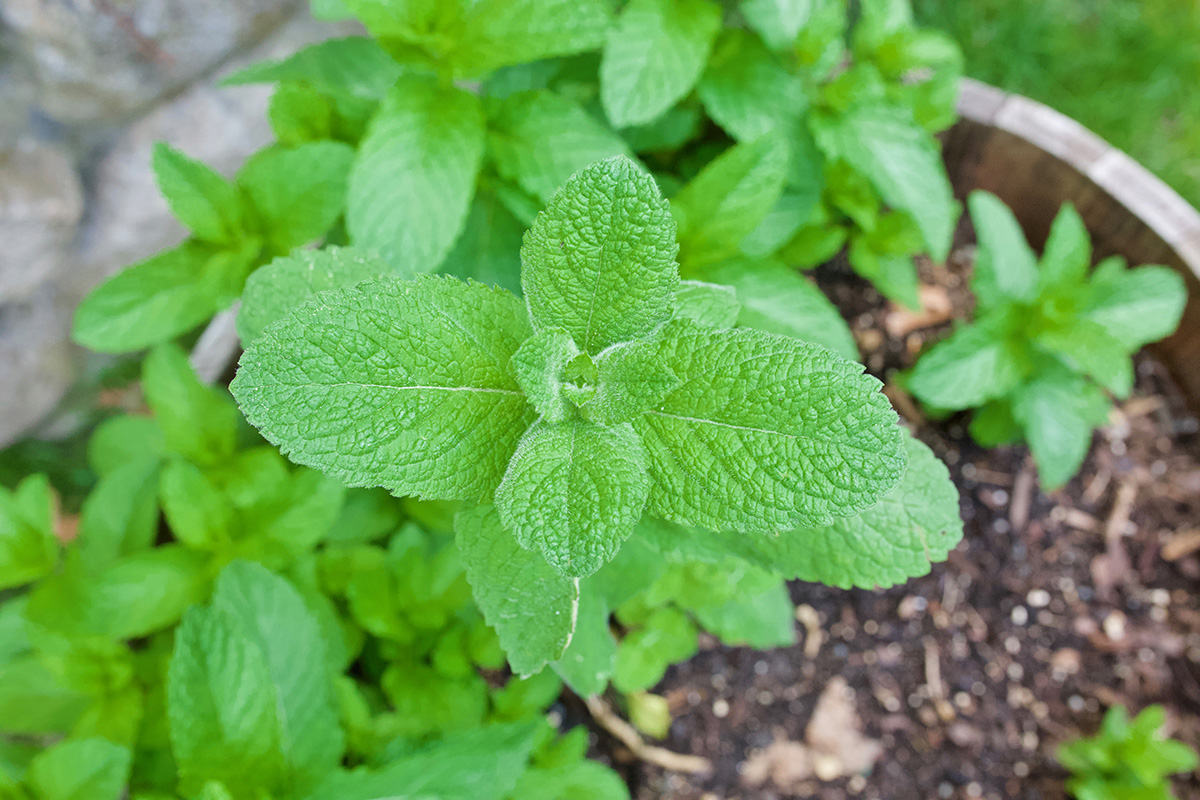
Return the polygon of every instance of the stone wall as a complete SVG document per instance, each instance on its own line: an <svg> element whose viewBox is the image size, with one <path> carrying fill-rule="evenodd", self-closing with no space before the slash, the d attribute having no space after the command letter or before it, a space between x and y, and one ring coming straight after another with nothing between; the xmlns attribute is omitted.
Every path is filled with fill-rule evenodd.
<svg viewBox="0 0 1200 800"><path fill-rule="evenodd" d="M321 38L358 32L354 27L312 21L304 0L1 0L0 5L0 410L0 447L43 428L88 360L68 339L72 309L90 288L122 267L179 241L184 235L156 190L150 166L151 146L161 139L228 174L272 137L265 116L270 87L218 88L220 77L244 63L285 55Z"/></svg>

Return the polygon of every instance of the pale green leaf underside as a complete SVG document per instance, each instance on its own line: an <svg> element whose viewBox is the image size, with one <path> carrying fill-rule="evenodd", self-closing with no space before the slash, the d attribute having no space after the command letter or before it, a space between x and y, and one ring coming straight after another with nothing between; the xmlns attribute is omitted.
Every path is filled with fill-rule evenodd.
<svg viewBox="0 0 1200 800"><path fill-rule="evenodd" d="M488 497L499 483L520 436L534 417L510 367L511 357L530 332L523 304L506 291L449 278L423 276L410 281L381 279L326 293L271 326L246 351L232 389L249 420L296 462L323 470L354 486L383 486L394 493L434 499L476 499Z"/></svg>
<svg viewBox="0 0 1200 800"><path fill-rule="evenodd" d="M942 562L963 537L963 525L960 517L958 494L946 468L927 446L914 438L907 437L908 468L900 484L871 507L857 516L838 520L824 528L792 530L772 539L759 540L755 545L787 578L818 582L841 588L886 588L929 573L931 563Z"/></svg>
<svg viewBox="0 0 1200 800"><path fill-rule="evenodd" d="M412 272L432 271L441 263L461 231L469 209L484 148L485 126L479 99L472 94L418 77L402 78L384 100L358 150L351 173L346 218L353 244L376 251L391 263Z"/></svg>
<svg viewBox="0 0 1200 800"><path fill-rule="evenodd" d="M538 547L552 567L564 576L579 577L591 574L614 556L623 541L630 535L645 506L650 486L642 445L630 424L608 427L578 420L554 424L538 421L526 432L494 497L501 520L523 548Z"/></svg>
<svg viewBox="0 0 1200 800"><path fill-rule="evenodd" d="M522 246L522 286L536 329L563 328L583 351L595 356L612 344L644 336L672 316L679 278L676 263L675 225L652 177L622 156L593 164L572 176L537 218Z"/></svg>
<svg viewBox="0 0 1200 800"><path fill-rule="evenodd" d="M670 108L692 88L703 71L721 24L721 7L710 0L631 0L622 11L605 45L600 68L600 94L608 118L617 128L648 123Z"/></svg>
<svg viewBox="0 0 1200 800"><path fill-rule="evenodd" d="M374 254L351 248L329 247L321 250L301 250L275 260L254 272L247 281L237 319L237 330L243 345L253 341L265 327L323 291L351 286L368 279L398 272ZM396 277L409 277L402 274Z"/></svg>
<svg viewBox="0 0 1200 800"><path fill-rule="evenodd" d="M644 442L653 486L647 511L664 518L717 530L775 533L801 525L818 526L867 508L899 482L905 466L901 428L876 379L862 374L864 369L821 348L798 340L747 329L721 331L675 321L665 331L665 362L683 382L664 401L634 423Z"/></svg>
<svg viewBox="0 0 1200 800"><path fill-rule="evenodd" d="M484 618L495 629L514 672L523 676L539 672L546 663L559 659L571 641L579 605L579 581L559 575L539 553L523 549L505 528L493 506L479 506L455 516L456 539L469 582Z"/></svg>

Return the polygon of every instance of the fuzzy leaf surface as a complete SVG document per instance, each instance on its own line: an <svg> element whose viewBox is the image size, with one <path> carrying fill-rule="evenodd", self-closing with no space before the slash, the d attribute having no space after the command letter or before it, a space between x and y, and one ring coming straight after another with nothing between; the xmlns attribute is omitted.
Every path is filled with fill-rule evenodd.
<svg viewBox="0 0 1200 800"><path fill-rule="evenodd" d="M820 526L868 507L898 483L905 466L901 429L877 379L864 375L862 366L836 356L824 348L786 337L748 329L720 331L675 321L664 334L663 358L683 383L666 397L663 403L633 422L644 442L653 483L648 512L671 520L719 530L774 533L801 525Z"/></svg>
<svg viewBox="0 0 1200 800"><path fill-rule="evenodd" d="M583 421L552 423L538 421L525 434L494 497L500 518L523 548L537 547L556 571L565 576L580 577L593 573L614 556L623 541L629 537L645 506L650 485L643 448L630 424L607 427Z"/></svg>
<svg viewBox="0 0 1200 800"><path fill-rule="evenodd" d="M374 254L351 248L328 247L320 250L298 250L288 256L280 257L254 272L247 281L237 319L238 334L244 345L253 341L267 325L286 316L288 312L324 291L352 286L365 280L385 275L408 278L414 273L401 273Z"/></svg>
<svg viewBox="0 0 1200 800"><path fill-rule="evenodd" d="M556 572L539 553L521 548L511 533L505 529L493 506L479 506L457 514L455 520L456 539L473 593L486 621L495 629L514 672L521 676L531 675L562 656L572 638L579 606L579 586L577 580L565 577Z"/></svg>
<svg viewBox="0 0 1200 800"><path fill-rule="evenodd" d="M562 328L568 332L582 351L595 356L612 344L644 336L672 316L679 279L676 261L675 225L652 177L626 158L618 157L591 165L576 174L560 189L526 235L522 252L522 284L535 329Z"/></svg>
<svg viewBox="0 0 1200 800"><path fill-rule="evenodd" d="M431 499L475 499L487 497L500 482L520 435L534 418L509 364L513 354L530 332L523 303L505 291L445 277L422 276L410 281L380 279L324 294L266 330L243 355L238 375L231 387L249 420L296 462L321 469L353 486L381 486L393 492Z"/></svg>
<svg viewBox="0 0 1200 800"><path fill-rule="evenodd" d="M962 538L963 532L958 493L944 464L922 442L907 436L908 468L900 484L872 507L855 516L838 520L826 527L792 530L774 538L756 540L753 544L788 579L815 581L841 588L886 588L929 573L931 563L942 562Z"/></svg>

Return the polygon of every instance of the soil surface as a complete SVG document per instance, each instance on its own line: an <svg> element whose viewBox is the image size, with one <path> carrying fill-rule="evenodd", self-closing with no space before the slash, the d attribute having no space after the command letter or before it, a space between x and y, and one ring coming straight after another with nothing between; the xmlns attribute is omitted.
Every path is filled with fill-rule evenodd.
<svg viewBox="0 0 1200 800"><path fill-rule="evenodd" d="M600 743L630 777L636 800L765 800L779 798L926 800L958 798L1062 799L1065 774L1053 757L1059 742L1095 732L1105 709L1120 702L1135 712L1154 702L1167 707L1169 734L1200 748L1200 436L1197 423L1162 366L1144 353L1137 358L1137 385L1131 399L1116 406L1109 425L1097 433L1082 472L1061 491L1043 494L1025 446L985 450L970 441L964 415L941 421L925 420L911 400L889 386L888 392L915 433L947 463L960 492L966 537L946 563L935 565L930 575L886 591L843 591L797 581L791 588L797 611L798 645L769 651L725 647L709 639L697 657L672 669L656 691L669 699L674 721L663 747L710 758L716 770L709 778L685 775L638 763L610 738ZM943 309L922 320L890 306L842 265L825 265L817 281L850 320L870 371L886 381L970 307L966 284L972 249L962 246L946 267L923 266L928 306ZM870 773L826 780L793 777L759 784L772 743L803 742L820 697L832 683L879 753ZM854 721L817 720L827 736L853 735ZM1178 798L1200 798L1200 777L1177 782ZM836 762L819 773L838 774Z"/></svg>

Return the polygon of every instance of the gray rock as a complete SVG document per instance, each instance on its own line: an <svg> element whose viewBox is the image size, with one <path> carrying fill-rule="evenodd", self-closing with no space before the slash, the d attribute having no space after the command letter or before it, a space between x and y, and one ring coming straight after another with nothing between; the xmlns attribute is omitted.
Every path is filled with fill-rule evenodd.
<svg viewBox="0 0 1200 800"><path fill-rule="evenodd" d="M77 272L68 278L68 291L79 297L99 281L126 266L178 242L186 233L174 218L158 191L150 164L153 144L163 141L231 176L247 157L273 139L265 112L272 89L266 86L219 88L211 81L192 88L138 120L119 137L97 164L92 177L94 189L84 227ZM299 17L280 28L268 41L223 69L223 74L250 62L287 55L312 42L362 29L321 23Z"/></svg>
<svg viewBox="0 0 1200 800"><path fill-rule="evenodd" d="M5 0L0 6L0 19L12 29L15 51L31 66L40 90L39 103L48 115L65 123L123 119L210 71L235 52L260 40L305 4L298 0Z"/></svg>
<svg viewBox="0 0 1200 800"><path fill-rule="evenodd" d="M0 307L27 299L32 292L61 268L76 232L83 208L82 190L71 159L65 152L51 145L24 139L13 145L0 148L0 244Z"/></svg>
<svg viewBox="0 0 1200 800"><path fill-rule="evenodd" d="M25 434L56 407L73 381L75 370L75 357L67 336L70 320L70 309L59 297L52 286L44 286L26 302L0 306L0 406L4 411L0 416L0 447L6 446Z"/></svg>

